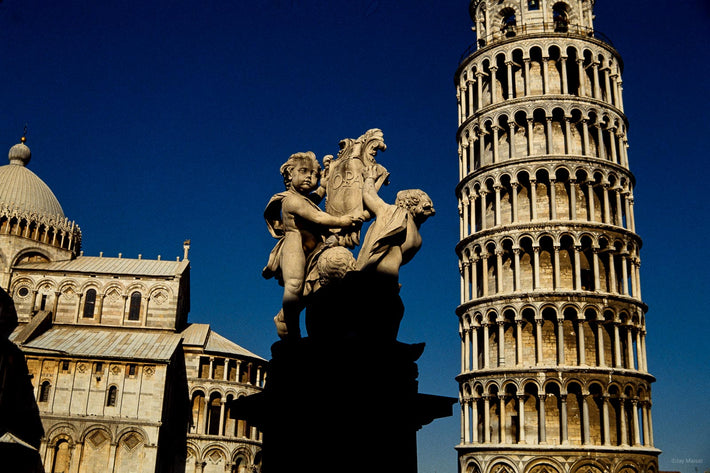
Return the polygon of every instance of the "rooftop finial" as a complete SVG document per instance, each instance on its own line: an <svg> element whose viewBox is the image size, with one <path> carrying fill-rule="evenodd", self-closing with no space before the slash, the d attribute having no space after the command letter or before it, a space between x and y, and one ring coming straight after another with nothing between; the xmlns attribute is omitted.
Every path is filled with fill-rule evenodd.
<svg viewBox="0 0 710 473"><path fill-rule="evenodd" d="M29 148L25 145L28 128L27 122L24 126L23 134L21 138L19 143L15 145L10 149L8 157L11 164L26 166L29 162L31 158L31 152Z"/></svg>
<svg viewBox="0 0 710 473"><path fill-rule="evenodd" d="M186 260L188 260L188 255L191 244L191 240L189 239L188 239L184 241L183 245L184 251L184 255L183 259Z"/></svg>

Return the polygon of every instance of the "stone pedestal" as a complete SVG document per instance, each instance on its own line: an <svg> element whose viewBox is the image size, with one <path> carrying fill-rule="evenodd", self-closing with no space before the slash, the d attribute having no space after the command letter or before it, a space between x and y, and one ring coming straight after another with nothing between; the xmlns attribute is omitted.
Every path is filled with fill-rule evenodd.
<svg viewBox="0 0 710 473"><path fill-rule="evenodd" d="M278 342L273 345L268 377L264 392L235 403L233 411L240 415L246 414L263 432L263 473L277 473L298 471L347 473L356 471L413 473L417 472L416 431L434 419L451 415L455 398L423 395L417 392L417 360L424 350L424 344L409 345L395 341L397 328L404 310L396 288L354 272L338 284L321 288L309 301L305 320L309 337Z"/></svg>

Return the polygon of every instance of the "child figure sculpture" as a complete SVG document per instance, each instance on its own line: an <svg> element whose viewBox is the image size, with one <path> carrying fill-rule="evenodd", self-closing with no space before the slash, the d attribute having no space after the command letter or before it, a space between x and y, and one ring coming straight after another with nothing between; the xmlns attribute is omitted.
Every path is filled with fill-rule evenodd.
<svg viewBox="0 0 710 473"><path fill-rule="evenodd" d="M303 308L303 296L308 294L308 286L309 276L315 278L315 263L319 254L326 248L326 238L329 228L353 226L362 222L363 216L333 216L321 210L317 205L325 194L324 182L319 186L319 181L321 168L313 152L295 153L280 167L286 190L273 196L267 205L264 215L271 234L280 240L271 252L267 265L262 273L265 278L275 277L284 288L281 312L275 317L279 338L300 338L299 314ZM325 161L326 169L323 180L327 179L327 171L328 161Z"/></svg>

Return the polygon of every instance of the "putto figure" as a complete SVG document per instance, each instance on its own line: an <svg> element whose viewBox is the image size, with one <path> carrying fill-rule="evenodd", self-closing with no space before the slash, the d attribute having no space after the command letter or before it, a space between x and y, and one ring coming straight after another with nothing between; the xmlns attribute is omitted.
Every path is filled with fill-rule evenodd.
<svg viewBox="0 0 710 473"><path fill-rule="evenodd" d="M321 210L317 205L322 199L325 193L324 182L319 186L321 168L314 153L308 152L292 154L286 163L282 165L280 170L287 190L273 196L267 205L264 215L271 234L280 240L271 252L267 265L262 273L265 278L275 277L284 288L281 310L275 319L278 335L282 338L291 337L300 338L299 315L303 307L303 295L308 293L307 281L318 279L315 264L317 257L326 247L325 241L330 229L334 227L341 228L354 227L362 222L363 217L350 215L338 216L331 215Z"/></svg>
<svg viewBox="0 0 710 473"><path fill-rule="evenodd" d="M284 288L281 310L275 318L279 338L300 338L299 315L306 305L305 297L336 281L360 281L366 279L374 286L383 285L395 296L398 292L399 268L410 261L421 247L422 239L419 230L422 223L435 214L432 202L427 194L417 189L399 191L394 205L386 203L378 195L381 186L388 184L388 171L374 160L377 152L386 150L382 132L375 127L356 139L345 139L340 142L340 151L336 159L329 155L324 158L324 171L321 179L321 168L313 152L295 153L280 168L287 191L273 195L264 213L269 231L279 241L272 251L263 273L264 278L276 278ZM359 246L361 223L374 217L374 221L367 232L356 260L349 249ZM327 193L326 212L317 207ZM332 284L340 287L338 291L345 290L341 284ZM347 278L349 272L357 273Z"/></svg>
<svg viewBox="0 0 710 473"><path fill-rule="evenodd" d="M398 281L400 267L410 261L421 247L422 240L419 230L422 223L436 213L431 199L424 191L417 189L402 190L398 193L394 205L387 203L381 199L377 193L382 182L387 176L386 170L381 165L373 165L364 169L363 199L366 209L376 216L367 232L357 260L357 269L361 271L373 271L391 278L394 283Z"/></svg>

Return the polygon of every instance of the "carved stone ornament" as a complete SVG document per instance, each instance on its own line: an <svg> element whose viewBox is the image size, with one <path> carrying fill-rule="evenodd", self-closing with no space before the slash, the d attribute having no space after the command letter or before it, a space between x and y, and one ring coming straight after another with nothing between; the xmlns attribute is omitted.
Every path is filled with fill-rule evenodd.
<svg viewBox="0 0 710 473"><path fill-rule="evenodd" d="M144 372L147 377L152 377L155 372L155 367L153 366L147 366L144 368Z"/></svg>
<svg viewBox="0 0 710 473"><path fill-rule="evenodd" d="M382 131L378 129L371 129L355 140L348 138L341 140L339 152L336 159L331 162L328 171L326 210L329 214L339 216L360 214L364 210L362 194L364 180L362 174L365 167L373 166L377 164L374 158L377 152L386 150ZM353 248L359 244L359 229L346 234L339 235L341 245Z"/></svg>
<svg viewBox="0 0 710 473"><path fill-rule="evenodd" d="M109 439L108 435L102 430L95 430L94 432L87 436L87 438L90 442L90 445L95 448L99 448L103 443Z"/></svg>
<svg viewBox="0 0 710 473"><path fill-rule="evenodd" d="M167 302L168 298L164 291L158 291L152 296L152 300L158 305L161 305Z"/></svg>
<svg viewBox="0 0 710 473"><path fill-rule="evenodd" d="M63 289L62 296L63 298L69 300L74 300L74 299L77 295L76 291L75 290L72 286L69 286Z"/></svg>
<svg viewBox="0 0 710 473"><path fill-rule="evenodd" d="M77 365L77 369L80 373L84 373L86 370L87 369L85 364L84 363L80 363Z"/></svg>
<svg viewBox="0 0 710 473"><path fill-rule="evenodd" d="M114 304L118 302L121 298L121 294L120 293L116 288L112 288L107 294L106 297L108 300L109 304Z"/></svg>
<svg viewBox="0 0 710 473"><path fill-rule="evenodd" d="M124 447L128 450L132 450L142 442L141 438L138 434L134 433L129 433L124 439L122 443Z"/></svg>

